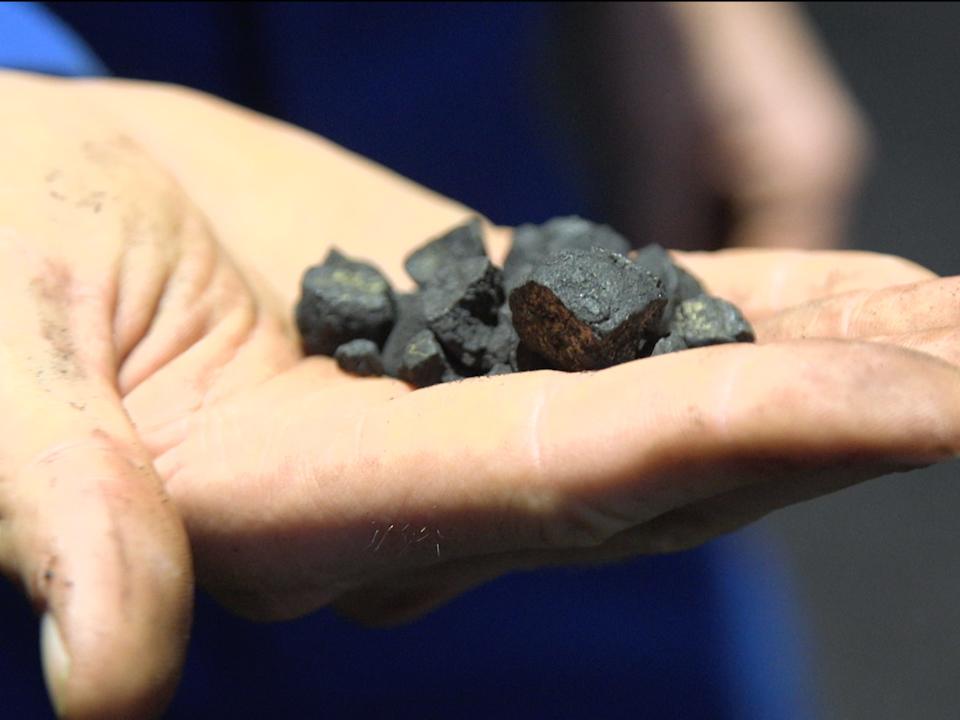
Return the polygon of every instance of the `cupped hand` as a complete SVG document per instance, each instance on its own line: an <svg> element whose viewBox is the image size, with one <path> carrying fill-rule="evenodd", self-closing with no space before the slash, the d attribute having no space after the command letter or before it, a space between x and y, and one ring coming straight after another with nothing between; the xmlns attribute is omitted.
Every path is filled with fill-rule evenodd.
<svg viewBox="0 0 960 720"><path fill-rule="evenodd" d="M958 441L958 376L942 343L925 355L849 340L888 334L877 326L864 333L816 332L787 318L847 293L914 284L921 295L954 284L902 259L864 253L731 251L681 257L716 293L734 300L757 322L763 345L710 348L630 364L594 374L537 373L471 380L412 393L401 382L351 378L320 357L299 361L286 372L191 417L179 444L158 454L157 465L188 524L200 578L229 605L258 617L292 617L329 601L372 622L405 619L497 573L541 564L603 560L693 545L789 502L907 466L953 455ZM176 111L163 112L170 93L139 88L142 97L123 112L203 207L221 239L263 272L290 308L302 268L323 256L328 240L353 255L375 259L402 285L401 259L412 247L470 213L380 172L362 170L315 138L200 98L177 97ZM238 144L255 148L241 177L223 177ZM489 233L491 255L502 260L508 240L506 231ZM886 307L888 328L902 327L907 303ZM277 177L310 178L306 183L276 183ZM923 322L949 325L954 320L931 315ZM235 197L258 197L262 202L237 205ZM904 288L882 291L899 298ZM198 122L214 131L197 134Z"/></svg>
<svg viewBox="0 0 960 720"><path fill-rule="evenodd" d="M0 561L56 619L63 650L48 642L47 657L69 656L65 673L51 673L53 694L69 716L141 716L163 704L183 652L191 576L180 521L186 526L198 580L227 605L251 618L289 618L331 603L370 622L401 621L501 572L547 564L594 562L688 547L756 518L771 509L885 473L949 458L960 448L960 371L956 366L957 284L898 259L862 254L734 253L680 258L716 292L740 303L757 323L762 343L699 349L583 374L541 372L469 380L413 392L399 380L351 378L325 358L301 358L290 316L300 273L333 243L349 254L375 259L399 283L401 257L419 242L465 218L469 211L300 131L182 90L122 83L45 81L9 75L0 84L12 101L3 106L9 164L0 195L8 300L24 310L3 316L7 416L1 489ZM503 258L505 234L491 231L491 254ZM925 301L941 310L912 313Z"/></svg>
<svg viewBox="0 0 960 720"><path fill-rule="evenodd" d="M289 318L291 301L272 286L294 289L301 268L330 242L337 223L378 239L377 223L401 222L409 233L427 233L464 215L463 209L292 129L263 128L241 112L170 89L64 81L2 72L0 82L4 166L0 174L0 268L4 311L0 316L0 393L5 407L0 448L0 570L23 588L43 618L41 638L45 675L57 713L67 717L143 718L159 713L174 690L189 634L193 579L192 561L182 517L156 467L194 428L193 418L296 367L301 356ZM205 148L230 151L180 177L175 154L202 160ZM159 135L174 129L186 138L172 156L165 152ZM352 217L392 203L392 218ZM276 207L299 193L303 208ZM200 537L193 544L197 557L211 557ZM270 577L250 575L252 588L272 583ZM123 114L148 114L154 126ZM332 223L310 223L316 215L332 218ZM278 142L286 149L275 157L270 146Z"/></svg>

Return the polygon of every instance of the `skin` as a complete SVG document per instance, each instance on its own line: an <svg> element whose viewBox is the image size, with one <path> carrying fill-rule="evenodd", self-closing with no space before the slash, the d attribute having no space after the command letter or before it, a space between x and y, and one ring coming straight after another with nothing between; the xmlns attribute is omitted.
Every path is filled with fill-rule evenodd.
<svg viewBox="0 0 960 720"><path fill-rule="evenodd" d="M800 8L792 3L606 3L567 6L568 24L565 46L577 48L582 56L567 70L574 95L558 106L559 112L574 108L570 122L580 134L590 133L582 160L594 169L593 183L603 185L596 197L615 227L635 238L653 238L670 248L702 249L722 246L832 248L843 245L851 200L855 194L870 147L868 126L837 76Z"/></svg>
<svg viewBox="0 0 960 720"><path fill-rule="evenodd" d="M730 203L731 225L726 242L730 246L828 248L843 245L850 206L869 148L867 125L836 74L800 8L792 3L754 2L717 3L697 2L667 4L685 49L695 97L700 99L700 110L708 137L704 170Z"/></svg>
<svg viewBox="0 0 960 720"><path fill-rule="evenodd" d="M113 81L62 81L7 73L0 77L3 171L0 189L0 284L8 311L0 315L0 565L44 613L44 667L54 703L65 717L144 717L161 712L175 686L187 639L193 577L230 608L253 619L291 618L329 604L370 623L400 622L500 573L547 564L600 562L691 547L788 504L884 474L952 458L960 448L960 278L941 278L905 260L866 253L746 251L677 256L714 292L737 301L757 326L760 344L705 348L580 374L538 372L471 380L413 392L400 381L346 376L329 358L302 358L290 316L301 272L335 244L346 254L373 259L403 288L402 259L409 250L472 214L468 210L305 132L184 89ZM509 233L490 227L490 255L501 262Z"/></svg>

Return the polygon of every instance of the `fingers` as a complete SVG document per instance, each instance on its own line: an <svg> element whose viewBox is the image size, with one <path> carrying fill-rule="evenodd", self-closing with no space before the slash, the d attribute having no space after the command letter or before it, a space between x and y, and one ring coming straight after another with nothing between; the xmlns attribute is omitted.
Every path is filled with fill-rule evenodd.
<svg viewBox="0 0 960 720"><path fill-rule="evenodd" d="M507 552L446 563L436 567L405 571L345 594L334 604L338 612L369 627L391 626L412 621L477 586L509 572L549 566L570 565L593 565L624 561L642 554L672 553L689 549L758 520L774 510L836 491L861 481L898 471L916 469L913 465L902 466L895 463L860 463L847 467L832 461L818 471L811 465L790 471L785 463L777 478L753 484L669 511L646 522L618 533L596 547Z"/></svg>
<svg viewBox="0 0 960 720"><path fill-rule="evenodd" d="M507 573L550 566L593 565L624 561L642 554L672 553L690 549L756 521L778 509L834 492L859 482L891 473L918 469L916 463L878 462L840 462L830 459L819 470L814 463L801 466L782 463L780 469L764 480L675 509L617 534L595 547L505 552L449 562L434 567L403 571L343 595L334 605L338 612L365 625L375 627L393 626L409 622L429 613L467 591Z"/></svg>
<svg viewBox="0 0 960 720"><path fill-rule="evenodd" d="M718 536L736 530L757 520L778 509L834 492L863 481L889 474L920 469L924 464L910 463L857 461L824 468L823 472L817 473L810 469L802 473L784 473L782 477L740 488L666 513L613 539L596 554L599 561L615 561L639 554L671 553L693 548Z"/></svg>
<svg viewBox="0 0 960 720"><path fill-rule="evenodd" d="M717 187L731 198L734 224L729 243L739 246L829 248L842 243L850 199L857 185L867 153L867 133L863 122L800 13L789 4L751 4L671 3L671 7L688 50L690 66L715 145L709 170Z"/></svg>
<svg viewBox="0 0 960 720"><path fill-rule="evenodd" d="M905 459L863 456L821 455L813 452L798 461L783 454L732 459L745 485L671 510L618 533L594 547L523 550L490 554L446 563L436 567L402 571L342 596L336 603L338 611L368 626L385 626L408 622L433 610L466 591L503 574L516 570L557 565L593 564L622 561L640 554L675 552L689 549L757 520L775 510L842 489L850 485L894 472L916 469L924 464L922 459ZM960 335L956 329L889 337L882 341L934 355L953 362L960 361ZM716 468L718 474L729 471L719 462Z"/></svg>
<svg viewBox="0 0 960 720"><path fill-rule="evenodd" d="M66 434L67 441L44 451L18 472L13 482L10 523L11 548L10 571L16 573L43 618L42 640L45 679L59 715L71 718L105 717L140 718L157 715L171 698L185 651L192 598L187 545L180 525L142 451L98 423Z"/></svg>
<svg viewBox="0 0 960 720"><path fill-rule="evenodd" d="M756 321L803 303L837 294L862 290L871 290L929 280L936 277L934 273L903 258L867 252L840 251L756 250L737 249L708 253L676 253L678 262L702 279L709 292L732 301L744 311L751 320Z"/></svg>
<svg viewBox="0 0 960 720"><path fill-rule="evenodd" d="M850 338L905 334L939 329L960 327L960 277L947 277L904 285L844 293L804 304L759 323L757 327L758 337L767 342L793 338L810 338L821 337Z"/></svg>
<svg viewBox="0 0 960 720"><path fill-rule="evenodd" d="M98 323L75 323L89 303L67 300L70 288L62 285L59 295L50 288L37 310L0 322L6 352L0 358L0 398L6 410L0 424L0 567L23 586L43 618L41 643L46 681L59 715L70 718L143 718L159 714L174 690L185 649L191 612L192 586L189 554L184 530L105 373L101 372ZM73 334L73 327L86 328L82 345ZM38 317L41 327L34 333L29 324Z"/></svg>
<svg viewBox="0 0 960 720"><path fill-rule="evenodd" d="M500 553L598 548L615 536L667 512L743 487L784 477L814 478L853 468L923 463L951 455L960 445L960 372L942 362L889 346L812 341L780 346L733 346L709 348L635 362L591 374L530 373L470 381L408 393L391 380L323 384L317 363L309 362L236 404L200 418L192 435L201 439L157 460L196 540L198 568L215 574L214 585L254 614L293 615L396 572ZM252 591L242 581L243 574L270 579ZM229 517L220 509L224 492L231 496Z"/></svg>
<svg viewBox="0 0 960 720"><path fill-rule="evenodd" d="M895 345L906 349L924 353L938 358L956 366L960 366L960 327L957 326L924 331L882 336L876 336L868 339L872 342Z"/></svg>

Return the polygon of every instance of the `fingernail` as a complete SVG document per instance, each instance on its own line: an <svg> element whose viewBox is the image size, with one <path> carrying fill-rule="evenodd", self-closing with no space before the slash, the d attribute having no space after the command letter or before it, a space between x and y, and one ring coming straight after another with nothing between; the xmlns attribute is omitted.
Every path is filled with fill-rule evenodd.
<svg viewBox="0 0 960 720"><path fill-rule="evenodd" d="M58 716L63 716L65 712L65 693L70 670L70 658L66 650L58 624L53 615L49 612L43 616L41 624L41 645L43 672L50 697Z"/></svg>

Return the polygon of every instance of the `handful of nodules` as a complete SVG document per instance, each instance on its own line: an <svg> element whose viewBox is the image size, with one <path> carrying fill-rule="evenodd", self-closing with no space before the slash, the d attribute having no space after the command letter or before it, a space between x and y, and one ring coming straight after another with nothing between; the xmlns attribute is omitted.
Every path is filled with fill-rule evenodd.
<svg viewBox="0 0 960 720"><path fill-rule="evenodd" d="M577 217L561 217L539 225L523 225L515 229L512 246L502 269L493 265L485 251L480 220L473 219L426 243L406 258L405 269L419 287L414 293L398 294L376 267L331 250L324 262L306 270L295 315L306 355L333 355L342 369L363 376L389 375L420 387L472 377L544 369L571 371L594 370L645 357L709 345L754 341L753 330L734 304L706 294L699 280L674 262L664 248L652 243L630 256L630 243L612 229Z"/></svg>

